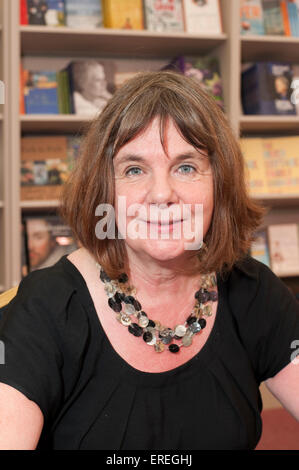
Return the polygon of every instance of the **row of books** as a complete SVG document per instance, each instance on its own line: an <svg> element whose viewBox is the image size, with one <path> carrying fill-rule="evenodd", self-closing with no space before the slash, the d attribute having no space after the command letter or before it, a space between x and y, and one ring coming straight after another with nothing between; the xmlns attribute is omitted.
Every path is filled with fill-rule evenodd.
<svg viewBox="0 0 299 470"><path fill-rule="evenodd" d="M125 81L137 72L119 72L114 61L107 59L100 60L90 59L72 61L61 71L37 70L28 70L21 66L20 73L21 88L20 93L20 114L78 114L93 117L102 110L115 91ZM214 57L208 55L202 57L192 58L180 56L170 62L166 62L162 69L172 69L187 76L194 76L201 84L216 100L219 106L223 107L223 92L218 60Z"/></svg>
<svg viewBox="0 0 299 470"><path fill-rule="evenodd" d="M295 223L289 224L276 224L270 225L266 228L259 230L255 235L255 239L252 243L250 252L251 256L260 261L272 269L273 272L278 276L285 277L294 275L299 276L299 225Z"/></svg>
<svg viewBox="0 0 299 470"><path fill-rule="evenodd" d="M59 216L53 214L43 213L32 215L28 215L23 218L21 223L22 243L21 251L22 255L21 267L22 271L22 277L25 277L29 272L51 266L57 262L62 256L70 253L81 246L75 239L70 228L63 222Z"/></svg>
<svg viewBox="0 0 299 470"><path fill-rule="evenodd" d="M241 7L240 11L241 21L241 35L281 35L299 37L299 0L241 0Z"/></svg>
<svg viewBox="0 0 299 470"><path fill-rule="evenodd" d="M121 29L135 29L140 30L145 29L160 32L184 32L199 34L222 34L222 23L219 0L83 0L20 0L21 24L57 26L66 26L78 28L92 28L103 27Z"/></svg>
<svg viewBox="0 0 299 470"><path fill-rule="evenodd" d="M243 113L247 115L299 115L299 64L292 64L281 62L255 62L257 63L243 64L241 78L241 93Z"/></svg>
<svg viewBox="0 0 299 470"><path fill-rule="evenodd" d="M248 177L248 184L251 195L256 197L271 196L281 196L285 195L298 197L299 191L299 136L286 136L284 137L244 137L240 139L240 143L246 165Z"/></svg>

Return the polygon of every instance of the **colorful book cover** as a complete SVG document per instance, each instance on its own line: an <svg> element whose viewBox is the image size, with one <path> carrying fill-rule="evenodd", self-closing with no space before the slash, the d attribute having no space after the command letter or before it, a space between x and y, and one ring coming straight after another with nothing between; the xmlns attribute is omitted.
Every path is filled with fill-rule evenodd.
<svg viewBox="0 0 299 470"><path fill-rule="evenodd" d="M299 16L298 11L299 3L288 1L287 3L287 7L290 24L291 34L291 36L295 37L299 37Z"/></svg>
<svg viewBox="0 0 299 470"><path fill-rule="evenodd" d="M64 26L65 22L65 7L64 0L27 0L28 23L31 25Z"/></svg>
<svg viewBox="0 0 299 470"><path fill-rule="evenodd" d="M26 114L59 114L58 89L57 77L56 72L48 71L27 71L26 77L26 81L24 84L24 97Z"/></svg>
<svg viewBox="0 0 299 470"><path fill-rule="evenodd" d="M284 35L285 33L283 18L281 9L280 0L262 0L263 11L264 21L265 34L272 35Z"/></svg>
<svg viewBox="0 0 299 470"><path fill-rule="evenodd" d="M195 79L199 82L204 90L214 98L217 103L223 110L224 107L222 79L221 81L219 62L216 56L207 55L200 57L189 57L179 56L173 59L160 70L170 70L178 72Z"/></svg>
<svg viewBox="0 0 299 470"><path fill-rule="evenodd" d="M78 248L77 244L70 228L63 222L59 216L44 214L37 214L39 215L25 216L23 222L25 226L29 267L29 272L39 269L45 268L51 266L57 262L61 257L70 253Z"/></svg>
<svg viewBox="0 0 299 470"><path fill-rule="evenodd" d="M69 174L69 145L67 136L26 136L21 139L21 200L54 200L59 198L61 193L61 186L66 180Z"/></svg>
<svg viewBox="0 0 299 470"><path fill-rule="evenodd" d="M248 183L251 195L256 196L271 195L275 197L283 195L294 196L298 195L299 191L299 136L288 136L286 137L248 138L241 138L240 143L247 169Z"/></svg>
<svg viewBox="0 0 299 470"><path fill-rule="evenodd" d="M101 112L111 97L114 90L114 62L110 61L102 62L94 59L74 61L72 62L65 69L68 75L68 79L70 94L70 106L73 113L93 117Z"/></svg>
<svg viewBox="0 0 299 470"><path fill-rule="evenodd" d="M285 36L291 36L291 19L289 15L288 2L289 1L284 0L280 0L280 4L281 12L284 28L284 32Z"/></svg>
<svg viewBox="0 0 299 470"><path fill-rule="evenodd" d="M250 194L253 196L263 196L268 194L268 188L265 168L263 155L261 138L248 137L246 138L244 137L239 140L240 145L243 155L245 163L246 177L247 186Z"/></svg>
<svg viewBox="0 0 299 470"><path fill-rule="evenodd" d="M144 0L144 11L145 15L146 29L151 31L164 32L171 31L169 32L184 31L184 26L182 4L182 0Z"/></svg>
<svg viewBox="0 0 299 470"><path fill-rule="evenodd" d="M271 268L270 261L269 249L267 235L267 230L258 230L254 235L254 241L252 241L251 246L250 253L252 257L266 265L270 268Z"/></svg>
<svg viewBox="0 0 299 470"><path fill-rule="evenodd" d="M269 225L268 230L269 246L270 252L271 268L277 276L284 276L299 275L299 239L298 224L279 224L277 225Z"/></svg>
<svg viewBox="0 0 299 470"><path fill-rule="evenodd" d="M295 115L296 111L295 107L291 100L292 90L291 86L292 80L292 68L290 64L283 63L257 62L243 70L241 80L241 91L243 110L244 114L277 115Z"/></svg>
<svg viewBox="0 0 299 470"><path fill-rule="evenodd" d="M264 27L263 12L261 0L241 0L240 14L241 20L241 35L264 35L265 33Z"/></svg>
<svg viewBox="0 0 299 470"><path fill-rule="evenodd" d="M20 25L28 25L28 17L27 4L27 0L20 0Z"/></svg>
<svg viewBox="0 0 299 470"><path fill-rule="evenodd" d="M197 58L185 57L184 68L184 73L186 76L190 76L198 80L201 85L205 91L213 97L218 105L224 110L223 91L222 82L220 74L220 69L219 62L217 58L213 56L208 55L200 57Z"/></svg>
<svg viewBox="0 0 299 470"><path fill-rule="evenodd" d="M294 105L296 109L296 114L299 115L299 65L293 64L292 67L292 76L293 80L291 85L292 91L291 97L291 101Z"/></svg>
<svg viewBox="0 0 299 470"><path fill-rule="evenodd" d="M186 32L193 34L218 34L222 33L222 21L219 0L183 0L185 23Z"/></svg>
<svg viewBox="0 0 299 470"><path fill-rule="evenodd" d="M70 27L77 28L95 28L103 26L102 9L101 0L65 0L66 25Z"/></svg>
<svg viewBox="0 0 299 470"><path fill-rule="evenodd" d="M126 0L125 2L122 0L102 0L104 22L104 26L108 28L125 29L135 29L140 30L144 29L143 5L142 0Z"/></svg>

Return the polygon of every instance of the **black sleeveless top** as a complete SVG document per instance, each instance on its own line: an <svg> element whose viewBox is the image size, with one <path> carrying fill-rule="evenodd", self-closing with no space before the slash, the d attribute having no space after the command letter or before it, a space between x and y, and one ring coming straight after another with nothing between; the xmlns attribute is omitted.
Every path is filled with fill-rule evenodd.
<svg viewBox="0 0 299 470"><path fill-rule="evenodd" d="M217 274L219 301L214 326L203 348L192 358L182 365L168 371L159 373L142 372L132 367L114 351L101 325L84 278L73 264L64 255L54 266L32 272L21 281L17 295L8 305L0 310L0 339L5 347L5 364L0 364L0 381L14 387L39 406L46 420L37 449L169 450L222 449L254 449L260 438L262 426L260 416L262 405L259 390L260 383L276 374L291 361L292 342L299 338L299 304L283 283L266 266L250 257L235 265L232 271L223 279Z"/></svg>

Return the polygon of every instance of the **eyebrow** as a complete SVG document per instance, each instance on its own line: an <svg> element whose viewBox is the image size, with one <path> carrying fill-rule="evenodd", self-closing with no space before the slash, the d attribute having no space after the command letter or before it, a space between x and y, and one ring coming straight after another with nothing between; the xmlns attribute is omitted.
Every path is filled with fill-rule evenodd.
<svg viewBox="0 0 299 470"><path fill-rule="evenodd" d="M197 151L193 151L195 152L190 151L185 153L179 154L172 160L175 162L179 162L183 161L187 159L202 160L208 158L208 155L204 153ZM116 156L115 163L117 164L121 164L129 162L146 162L146 159L140 155L136 154L124 154L124 155L118 158Z"/></svg>

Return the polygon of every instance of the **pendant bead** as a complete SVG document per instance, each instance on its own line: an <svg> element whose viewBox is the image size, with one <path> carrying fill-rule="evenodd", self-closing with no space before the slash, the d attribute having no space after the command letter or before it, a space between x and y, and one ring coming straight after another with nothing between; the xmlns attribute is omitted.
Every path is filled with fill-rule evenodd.
<svg viewBox="0 0 299 470"><path fill-rule="evenodd" d="M147 343L151 342L153 338L153 334L149 331L147 331L143 334L143 338L146 343Z"/></svg>
<svg viewBox="0 0 299 470"><path fill-rule="evenodd" d="M126 315L127 314L122 314L120 319L121 323L125 326L129 326L131 324L131 320L130 316Z"/></svg>
<svg viewBox="0 0 299 470"><path fill-rule="evenodd" d="M135 313L136 312L134 306L130 304L125 304L124 308L124 312L125 310L126 314L131 315Z"/></svg>
<svg viewBox="0 0 299 470"><path fill-rule="evenodd" d="M201 327L199 323L197 322L195 322L191 324L190 327L189 326L191 332L194 333L198 333L201 329Z"/></svg>
<svg viewBox="0 0 299 470"><path fill-rule="evenodd" d="M138 337L142 335L143 333L143 329L136 323L131 323L128 328L129 332L135 336Z"/></svg>
<svg viewBox="0 0 299 470"><path fill-rule="evenodd" d="M199 326L200 324L201 329L205 328L206 324L206 320L204 318L200 318L198 321Z"/></svg>
<svg viewBox="0 0 299 470"><path fill-rule="evenodd" d="M118 282L122 283L126 283L128 281L128 277L126 273L123 273L119 276L118 281Z"/></svg>
<svg viewBox="0 0 299 470"><path fill-rule="evenodd" d="M190 346L192 343L192 336L194 335L186 334L182 339L182 344L186 347Z"/></svg>
<svg viewBox="0 0 299 470"><path fill-rule="evenodd" d="M122 306L121 303L117 302L115 299L115 297L111 297L108 299L108 303L110 307L111 308L116 312L120 312L122 310Z"/></svg>
<svg viewBox="0 0 299 470"><path fill-rule="evenodd" d="M157 341L155 345L154 346L156 352L163 352L165 347L164 345L161 341Z"/></svg>
<svg viewBox="0 0 299 470"><path fill-rule="evenodd" d="M197 321L197 317L196 317L192 315L190 315L187 320L187 323L189 326L193 323Z"/></svg>
<svg viewBox="0 0 299 470"><path fill-rule="evenodd" d="M187 330L185 326L183 325L177 325L174 331L175 335L178 337L183 337L185 334Z"/></svg>
<svg viewBox="0 0 299 470"><path fill-rule="evenodd" d="M180 349L178 345L176 344L171 344L168 349L169 349L170 352L175 353L179 352Z"/></svg>

